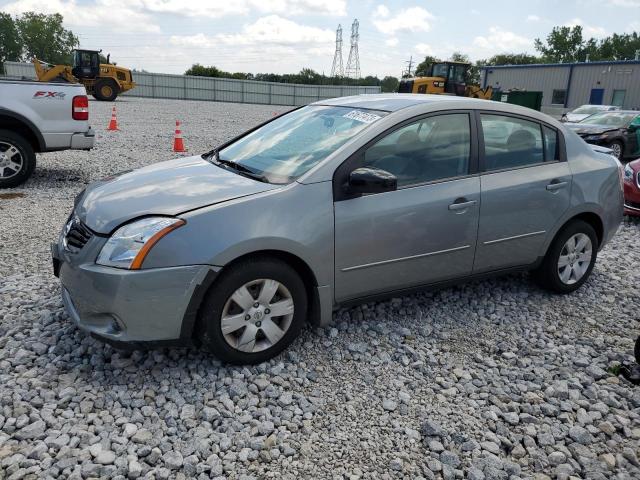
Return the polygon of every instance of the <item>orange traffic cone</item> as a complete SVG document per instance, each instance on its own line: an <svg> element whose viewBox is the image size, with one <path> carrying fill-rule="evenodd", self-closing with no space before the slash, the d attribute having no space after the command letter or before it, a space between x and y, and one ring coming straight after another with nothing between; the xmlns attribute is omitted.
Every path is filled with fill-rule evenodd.
<svg viewBox="0 0 640 480"><path fill-rule="evenodd" d="M176 152L185 152L186 150L184 146L181 129L180 128L180 121L176 119L176 125L174 139L173 151Z"/></svg>
<svg viewBox="0 0 640 480"><path fill-rule="evenodd" d="M110 122L107 129L109 131L117 131L119 130L117 122L116 114L116 110L115 105L112 109L112 114Z"/></svg>

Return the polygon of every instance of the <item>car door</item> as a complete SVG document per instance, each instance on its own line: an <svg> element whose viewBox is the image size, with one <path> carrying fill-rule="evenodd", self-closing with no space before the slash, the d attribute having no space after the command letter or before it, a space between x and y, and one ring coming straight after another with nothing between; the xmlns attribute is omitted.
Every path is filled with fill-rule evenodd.
<svg viewBox="0 0 640 480"><path fill-rule="evenodd" d="M477 174L477 145L469 111L432 115L408 122L372 141L338 168L334 176L335 253L335 298L339 301L470 275L472 268L477 234L480 185ZM388 171L397 177L398 190L375 194L351 195L348 189L349 174L358 167L370 167Z"/></svg>
<svg viewBox="0 0 640 480"><path fill-rule="evenodd" d="M547 238L562 215L569 207L572 176L565 155L562 135L555 128L527 118L481 111L478 115L480 152L481 186L481 202L477 249L473 272L480 273L512 267L529 265L536 261ZM508 134L498 137L484 134L503 130Z"/></svg>

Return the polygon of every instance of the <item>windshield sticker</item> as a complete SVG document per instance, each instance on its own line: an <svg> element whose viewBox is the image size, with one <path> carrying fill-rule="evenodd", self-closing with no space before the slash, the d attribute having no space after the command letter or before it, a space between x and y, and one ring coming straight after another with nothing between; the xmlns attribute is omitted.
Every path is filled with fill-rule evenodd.
<svg viewBox="0 0 640 480"><path fill-rule="evenodd" d="M345 118L368 124L372 123L381 118L381 116L371 113L357 110L353 110L342 116Z"/></svg>

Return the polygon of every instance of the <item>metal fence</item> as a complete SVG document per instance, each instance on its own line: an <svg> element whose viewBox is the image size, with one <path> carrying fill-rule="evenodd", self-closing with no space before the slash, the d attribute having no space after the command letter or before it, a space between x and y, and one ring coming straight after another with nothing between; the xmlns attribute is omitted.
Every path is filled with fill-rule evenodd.
<svg viewBox="0 0 640 480"><path fill-rule="evenodd" d="M305 85L205 77L139 72L133 72L133 79L137 84L136 88L123 94L129 96L191 100L197 100L294 106L307 104L321 99L352 95L380 93L380 87L370 86ZM35 69L31 63L5 62L6 76L13 78L35 78Z"/></svg>

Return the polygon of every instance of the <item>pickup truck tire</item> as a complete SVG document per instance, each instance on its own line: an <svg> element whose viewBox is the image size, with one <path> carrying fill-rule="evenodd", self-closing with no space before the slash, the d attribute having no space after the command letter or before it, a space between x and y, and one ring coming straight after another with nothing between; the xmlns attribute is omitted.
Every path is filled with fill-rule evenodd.
<svg viewBox="0 0 640 480"><path fill-rule="evenodd" d="M117 84L113 80L109 79L100 79L95 82L94 88L94 92L93 96L98 100L103 101L114 101L119 93L119 89Z"/></svg>
<svg viewBox="0 0 640 480"><path fill-rule="evenodd" d="M14 132L8 130L0 129L0 188L6 188L18 186L23 183L30 177L34 170L36 165L36 156L32 146L24 137Z"/></svg>

